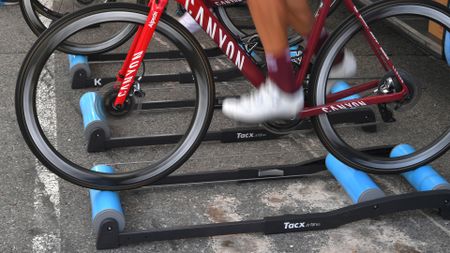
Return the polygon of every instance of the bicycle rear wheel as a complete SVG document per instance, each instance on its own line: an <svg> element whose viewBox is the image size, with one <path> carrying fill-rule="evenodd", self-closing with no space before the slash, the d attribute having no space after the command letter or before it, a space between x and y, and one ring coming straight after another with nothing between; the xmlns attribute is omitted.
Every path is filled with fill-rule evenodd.
<svg viewBox="0 0 450 253"><path fill-rule="evenodd" d="M411 93L401 101L380 106L369 106L377 113L378 127L378 132L369 134L361 131L332 124L328 115L322 114L312 119L318 136L327 150L340 160L350 166L372 173L396 173L408 171L431 162L446 152L450 146L450 115L448 114L450 97L447 80L450 80L450 69L442 57L440 45L432 34L428 32L428 25L435 25L444 31L450 30L450 13L446 8L430 1L397 0L393 1L383 1L364 9L361 13L384 50L398 70ZM353 17L346 20L342 26L334 33L318 58L313 74L312 83L314 87L313 101L315 106L327 104L326 92L338 81L347 85L360 84L376 80L378 85L371 90L356 95L362 97L384 94L392 94L402 89L395 75L384 70L366 39L360 23ZM354 78L330 77L330 71L337 56L344 47L356 53L359 70ZM397 158L390 158L366 155L358 150L372 146L383 145L395 145L402 143L410 144L416 149L414 153Z"/></svg>
<svg viewBox="0 0 450 253"><path fill-rule="evenodd" d="M117 0L36 0L20 0L20 6L24 18L31 30L38 36L50 26L54 22L63 16L83 8L97 4L112 2L117 2ZM87 44L82 41L67 41L60 46L61 51L73 54L80 54L93 53L94 48L97 54L99 53L110 50L119 46L128 40L133 35L136 30L134 26L129 26L116 31L116 36L114 37L107 38L101 42L98 42L97 45ZM141 4L145 4L145 0L123 0L120 2L129 2ZM91 26L91 33L96 33L95 28Z"/></svg>
<svg viewBox="0 0 450 253"><path fill-rule="evenodd" d="M135 188L149 184L167 175L181 166L192 154L200 143L209 125L213 111L214 89L212 73L208 62L202 48L189 32L171 17L163 14L147 53L163 54L168 50L178 50L182 52L176 61L149 59L144 67L156 76L161 73L185 71L192 76L192 83L180 85L178 82L161 80L141 83L141 89L147 94L140 102L131 107L132 111L127 116L119 117L104 114L113 135L123 142L124 136L144 137L153 136L157 139L163 134L180 134L165 145L151 145L139 147L123 147L96 153L87 153L79 106L81 96L86 95L86 90L73 90L67 77L67 56L55 51L61 43L86 27L98 24L122 23L140 25L145 24L149 9L143 6L116 3L90 7L64 17L53 24L36 42L26 57L19 74L16 90L16 115L22 133L29 147L40 161L50 170L69 182L86 187L107 190L122 190ZM178 99L185 99L191 102L191 106L168 111L154 110L145 110L144 106ZM114 77L121 64L110 63L113 65L102 65L92 70L98 75ZM94 172L89 169L98 164L112 165L118 172L113 175ZM100 95L105 87L89 89ZM98 106L107 110L103 105L105 100ZM123 47L121 52L126 52L128 47Z"/></svg>

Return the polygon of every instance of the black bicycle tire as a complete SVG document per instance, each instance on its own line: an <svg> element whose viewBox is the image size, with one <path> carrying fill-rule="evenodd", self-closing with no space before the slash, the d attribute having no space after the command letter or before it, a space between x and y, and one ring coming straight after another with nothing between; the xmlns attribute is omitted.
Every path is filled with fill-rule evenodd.
<svg viewBox="0 0 450 253"><path fill-rule="evenodd" d="M56 20L60 18L60 14L58 15L54 15L49 13L50 10L44 6L37 0L20 0L19 5L23 16L27 24L32 31L36 36L40 36L47 28L42 22L37 13L39 13L44 16L52 20ZM91 44L92 48L96 48L91 50L90 50L89 46L83 46L80 44L67 42L62 44L59 49L61 51L70 54L96 54L106 52L118 47L130 39L134 34L137 28L131 28L125 33L119 33L117 36L110 40L112 43L101 42L107 44L103 47L99 47L100 43ZM137 0L137 4L141 4L145 3L145 0Z"/></svg>
<svg viewBox="0 0 450 253"><path fill-rule="evenodd" d="M64 15L63 14L56 12L48 8L41 4L41 2L37 1L33 1L33 3L36 7L35 10L40 14L50 19L55 20L60 18ZM144 4L147 2L144 0L137 0L137 4ZM116 2L116 0L111 0L111 4L112 3Z"/></svg>
<svg viewBox="0 0 450 253"><path fill-rule="evenodd" d="M71 29L76 29L91 25L92 23L81 24L87 16L96 18L99 23L98 14L110 13L114 15L101 15L102 21L113 19L119 21L144 23L149 11L148 7L122 3L114 3L101 6L92 6L58 20L52 27L45 31L35 43L25 58L18 76L15 98L16 114L19 127L26 142L31 150L39 160L43 164L51 171L66 180L77 185L89 188L103 190L121 190L132 189L150 184L169 174L181 166L193 153L201 142L209 126L213 114L214 94L214 81L211 68L202 47L186 29L174 19L164 14L163 15L157 29L171 31L169 35L172 39L176 37L180 49L190 61L191 68L197 79L197 102L193 119L185 136L175 150L162 162L157 163L152 169L148 167L131 173L125 173L110 175L90 171L69 161L60 155L51 145L40 127L35 110L34 100L36 85L40 73L48 57L64 39L61 30L66 29L72 24Z"/></svg>
<svg viewBox="0 0 450 253"><path fill-rule="evenodd" d="M220 22L225 25L230 33L235 37L233 38L241 38L246 33L241 32L234 24L231 20L226 14L225 10L226 6L220 6L213 9ZM295 36L289 39L288 37L288 44L291 46L298 44L302 39L300 35L296 34ZM339 5L342 0L335 0L332 4L329 12L328 15L331 15L336 9Z"/></svg>
<svg viewBox="0 0 450 253"><path fill-rule="evenodd" d="M331 125L326 114L322 114L311 118L315 130L319 138L328 151L338 159L349 166L369 173L382 174L395 174L405 172L427 164L438 158L450 149L450 128L439 139L425 148L410 155L397 158L382 158L367 155L350 147L343 141L338 136ZM350 16L333 34L321 51L313 71L312 80L314 94L312 96L313 106L323 105L325 101L326 76L328 71L321 71L322 68L328 69L332 64L330 59L334 58L340 49L360 26L357 20ZM411 14L421 15L431 19L442 19L437 15L433 16L430 13L446 16L445 25L450 28L450 12L444 7L436 3L430 1L408 0L384 0L376 3L361 10L361 14L368 23L375 18L384 18L392 15Z"/></svg>
<svg viewBox="0 0 450 253"><path fill-rule="evenodd" d="M42 3L36 0L34 0L32 4L36 7L35 8L36 12L50 19L55 20L61 18L63 15L50 9L43 5L42 4Z"/></svg>

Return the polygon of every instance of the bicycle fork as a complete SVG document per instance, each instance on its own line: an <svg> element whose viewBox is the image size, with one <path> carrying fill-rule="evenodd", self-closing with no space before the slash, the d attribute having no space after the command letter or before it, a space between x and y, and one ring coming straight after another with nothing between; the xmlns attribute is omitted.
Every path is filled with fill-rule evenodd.
<svg viewBox="0 0 450 253"><path fill-rule="evenodd" d="M139 69L157 26L163 12L169 0L151 0L149 3L150 10L144 25L139 27L134 38L129 51L120 71L118 73L116 77L117 82L121 83L118 93L113 105L118 111L123 107L124 103L135 81L138 69Z"/></svg>

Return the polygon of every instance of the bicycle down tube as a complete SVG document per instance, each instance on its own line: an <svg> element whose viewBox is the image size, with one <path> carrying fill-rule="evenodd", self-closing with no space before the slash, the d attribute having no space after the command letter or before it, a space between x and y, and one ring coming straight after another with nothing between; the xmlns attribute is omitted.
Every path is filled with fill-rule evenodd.
<svg viewBox="0 0 450 253"><path fill-rule="evenodd" d="M183 5L186 10L227 56L237 67L251 84L258 88L265 79L263 72L253 61L251 57L242 48L236 40L211 12L208 7L243 2L239 0L231 1L209 0L175 0ZM401 100L408 92L407 88L394 66L371 31L352 0L344 0L345 6L363 26L366 37L372 49L385 69L393 71L402 85L402 91L391 94L379 95L356 99L342 101L338 100L357 93L377 87L379 80L375 80L365 83L356 85L346 90L327 96L327 104L315 107L306 106L300 114L301 118L309 117L331 112L363 106L391 102ZM117 81L121 83L120 91L113 105L118 107L122 106L132 87L138 70L163 11L167 4L168 0L151 0L149 4L150 10L145 25L139 27L123 65L117 77ZM296 85L303 84L309 70L309 64L317 48L317 44L331 5L331 0L322 0L323 4L320 8L309 38L309 42L305 49L299 70L296 75Z"/></svg>
<svg viewBox="0 0 450 253"><path fill-rule="evenodd" d="M120 89L114 103L114 107L122 107L133 85L139 68L143 60L149 44L155 31L160 18L163 13L168 1L169 0L153 0L149 2L150 11L144 26L140 26L137 32L122 68L117 77L117 81L121 83Z"/></svg>

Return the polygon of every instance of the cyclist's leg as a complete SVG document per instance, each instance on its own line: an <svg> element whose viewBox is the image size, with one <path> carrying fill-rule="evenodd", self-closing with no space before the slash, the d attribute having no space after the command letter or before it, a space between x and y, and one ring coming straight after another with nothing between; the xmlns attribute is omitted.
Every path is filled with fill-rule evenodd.
<svg viewBox="0 0 450 253"><path fill-rule="evenodd" d="M310 33L315 19L307 0L286 0L287 10L288 24L293 27L296 32L300 34L304 37L308 37Z"/></svg>
<svg viewBox="0 0 450 253"><path fill-rule="evenodd" d="M288 17L289 25L294 28L296 32L300 33L305 39L307 44L309 35L315 20L314 16L310 8L309 4L307 0L286 0L288 12ZM357 70L356 58L350 50L344 49L336 58L332 69L329 77L333 79L347 78L355 75ZM327 39L329 35L325 28L322 31L322 32L316 48L317 52L320 49ZM327 87L328 94L335 81L331 81Z"/></svg>
<svg viewBox="0 0 450 253"><path fill-rule="evenodd" d="M303 107L303 92L300 86L296 88L293 68L291 63L287 36L288 20L286 13L288 13L286 1L284 0L270 1L248 0L247 3L258 33L264 47L268 71L268 79L260 88L249 96L245 96L239 99L226 99L223 104L223 112L227 116L240 121L249 122L261 122L274 119L282 119L295 117Z"/></svg>
<svg viewBox="0 0 450 253"><path fill-rule="evenodd" d="M286 14L288 10L285 1L265 1L263 5L259 0L249 0L247 2L255 25L265 50L269 78L273 81L284 91L290 93L295 92L293 70L289 54L289 49L287 37L288 20Z"/></svg>
<svg viewBox="0 0 450 253"><path fill-rule="evenodd" d="M309 36L313 26L315 19L314 15L311 10L308 0L286 0L288 12L288 21L290 26L294 28L295 31L303 36L307 42ZM316 50L319 50L328 37L328 33L324 27L323 29Z"/></svg>
<svg viewBox="0 0 450 253"><path fill-rule="evenodd" d="M247 4L258 33L262 41L266 53L268 52L275 55L284 54L285 50L288 46L287 37L287 32L288 20L286 15L287 11L287 6L285 0L269 1L248 0Z"/></svg>

